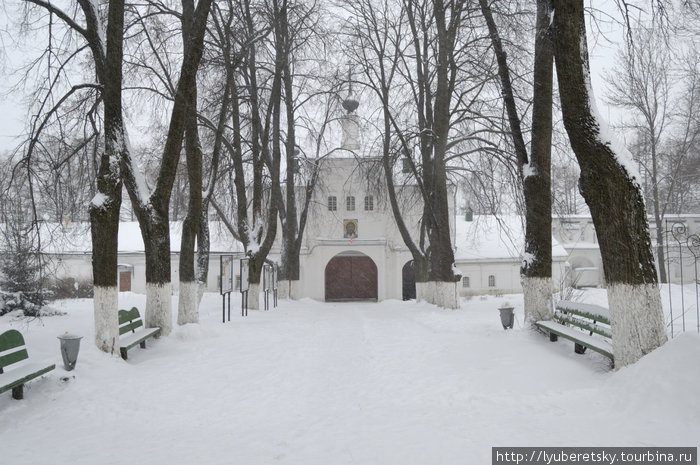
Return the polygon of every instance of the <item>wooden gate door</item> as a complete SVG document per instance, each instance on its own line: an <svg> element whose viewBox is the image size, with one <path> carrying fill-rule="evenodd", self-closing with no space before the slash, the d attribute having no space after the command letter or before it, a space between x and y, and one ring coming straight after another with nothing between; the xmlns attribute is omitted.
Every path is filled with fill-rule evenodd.
<svg viewBox="0 0 700 465"><path fill-rule="evenodd" d="M120 271L119 274L119 292L126 292L131 291L131 271Z"/></svg>
<svg viewBox="0 0 700 465"><path fill-rule="evenodd" d="M377 267L371 258L366 256L337 256L330 260L325 270L325 297L327 301L358 300L376 300L378 295L377 288Z"/></svg>
<svg viewBox="0 0 700 465"><path fill-rule="evenodd" d="M404 301L407 300L416 299L416 286L415 277L414 262L415 261L411 260L404 265L402 271L402 297Z"/></svg>

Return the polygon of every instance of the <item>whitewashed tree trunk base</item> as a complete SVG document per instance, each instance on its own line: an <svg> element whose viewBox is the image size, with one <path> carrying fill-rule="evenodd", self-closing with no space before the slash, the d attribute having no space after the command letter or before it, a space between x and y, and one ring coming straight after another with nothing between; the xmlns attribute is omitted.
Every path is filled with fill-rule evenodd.
<svg viewBox="0 0 700 465"><path fill-rule="evenodd" d="M663 317L660 292L658 286L653 284L639 285L619 284L608 284L607 290L611 319L613 347L616 369L635 363L642 357L665 343L667 339Z"/></svg>
<svg viewBox="0 0 700 465"><path fill-rule="evenodd" d="M249 283L248 298L248 310L260 310L260 291L261 287L259 283Z"/></svg>
<svg viewBox="0 0 700 465"><path fill-rule="evenodd" d="M301 296L301 289L299 280L280 280L278 283L278 299L283 299L298 300Z"/></svg>
<svg viewBox="0 0 700 465"><path fill-rule="evenodd" d="M196 282L185 282L179 281L179 288L178 311L177 325L182 325L192 323L198 323L198 298L199 284Z"/></svg>
<svg viewBox="0 0 700 465"><path fill-rule="evenodd" d="M542 320L550 320L553 316L552 281L550 277L545 278L537 277L522 277L521 281L524 297L524 312L526 325L533 326L535 322Z"/></svg>
<svg viewBox="0 0 700 465"><path fill-rule="evenodd" d="M112 354L119 354L120 347L119 342L118 303L118 287L107 287L95 286L93 302L94 308L95 342L98 349L104 352Z"/></svg>
<svg viewBox="0 0 700 465"><path fill-rule="evenodd" d="M197 286L197 309L201 303L204 294L206 290L206 283L204 282L198 281Z"/></svg>
<svg viewBox="0 0 700 465"><path fill-rule="evenodd" d="M146 302L145 323L146 327L161 327L161 336L165 336L169 335L172 329L172 310L171 283L157 284L147 283L146 290Z"/></svg>
<svg viewBox="0 0 700 465"><path fill-rule="evenodd" d="M416 282L416 298L417 302L424 301L444 308L453 309L459 308L459 300L457 282L442 282L430 281L428 282Z"/></svg>

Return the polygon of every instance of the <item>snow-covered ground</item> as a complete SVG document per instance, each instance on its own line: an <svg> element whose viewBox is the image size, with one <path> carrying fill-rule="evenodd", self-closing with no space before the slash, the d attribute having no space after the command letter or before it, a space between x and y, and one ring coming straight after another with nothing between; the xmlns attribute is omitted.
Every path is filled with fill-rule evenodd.
<svg viewBox="0 0 700 465"><path fill-rule="evenodd" d="M52 305L67 314L30 321L11 315L0 316L0 332L14 327L24 333L31 359L55 361L57 369L25 386L25 400L15 402L7 391L0 396L0 461L4 464L311 464L490 464L491 446L700 446L700 341L694 316L688 315L687 326L693 328L631 367L612 372L606 359L595 353L576 355L569 341L550 343L545 336L522 328L522 295L464 299L460 310L445 310L426 304L400 302L327 304L308 300L284 302L267 312L251 311L242 319L236 294L231 322L221 323L221 296L208 294L202 304L199 323L175 328L171 335L130 351L128 361L101 353L94 347L91 300L64 300ZM67 331L84 335L76 370L68 372L63 369L56 336ZM516 328L503 331L496 308L506 300L516 305ZM145 296L123 292L120 306L144 308ZM591 290L579 299L605 304L605 291Z"/></svg>

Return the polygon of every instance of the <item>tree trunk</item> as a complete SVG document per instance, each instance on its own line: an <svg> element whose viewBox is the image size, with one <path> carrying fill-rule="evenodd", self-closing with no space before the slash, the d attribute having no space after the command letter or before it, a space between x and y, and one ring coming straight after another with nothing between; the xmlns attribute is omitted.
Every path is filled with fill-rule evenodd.
<svg viewBox="0 0 700 465"><path fill-rule="evenodd" d="M427 171L426 188L430 186L426 200L427 214L423 219L430 244L425 250L428 260L428 280L436 283L433 303L446 308L459 308L459 303L456 292L458 278L454 273L454 252L449 223L450 216L445 159L447 152L447 142L451 128L452 98L456 70L453 65L456 31L460 22L460 11L457 4L445 5L442 0L434 0L433 11L437 36L437 51L435 95L432 126L431 154L424 152L424 167ZM430 95L430 91L426 87L426 95Z"/></svg>
<svg viewBox="0 0 700 465"><path fill-rule="evenodd" d="M197 233L197 254L196 259L197 263L196 272L196 280L198 284L197 297L197 307L200 304L208 282L208 274L210 258L210 233L208 221L208 206L209 202L203 199L200 215Z"/></svg>
<svg viewBox="0 0 700 465"><path fill-rule="evenodd" d="M179 325L198 322L198 295L199 287L196 279L195 260L195 242L200 221L202 202L202 151L199 136L197 118L197 92L196 80L189 95L190 99L185 112L185 147L189 192L188 209L182 227L179 268L179 280L178 321ZM193 2L183 0L183 41L192 41L191 32L194 10Z"/></svg>
<svg viewBox="0 0 700 465"><path fill-rule="evenodd" d="M145 210L147 217L144 219L144 210L140 208L137 212L145 249L146 273L146 306L144 322L147 327L161 327L161 335L166 336L172 331L172 296L169 226L167 210L159 213L155 209Z"/></svg>
<svg viewBox="0 0 700 465"><path fill-rule="evenodd" d="M521 269L521 276L524 298L525 321L531 325L536 321L551 319L553 309L552 302L552 212L551 185L552 98L553 88L553 49L551 33L551 0L537 0L537 20L536 27L532 124L531 156L528 164L524 165L522 170L526 215L526 223L524 257Z"/></svg>
<svg viewBox="0 0 700 465"><path fill-rule="evenodd" d="M182 225L179 272L178 324L198 323L198 287L195 265L195 247L197 232L200 223L202 200L202 156L198 133L196 114L196 92L194 92L187 116L186 141L186 152L189 186L189 198L187 214Z"/></svg>
<svg viewBox="0 0 700 465"><path fill-rule="evenodd" d="M652 189L654 213L654 218L656 229L656 247L660 282L664 283L668 283L667 272L666 268L663 238L664 236L663 221L659 198L659 188L657 154L658 139L652 130L651 152L652 164Z"/></svg>
<svg viewBox="0 0 700 465"><path fill-rule="evenodd" d="M280 12L279 17L280 38L283 42L284 53L286 58L282 67L283 74L284 100L286 112L287 134L285 147L287 168L286 177L286 196L284 210L280 216L282 220L282 253L279 274L280 281L288 281L288 298L292 296L291 290L293 286L292 282L298 282L300 275L300 259L299 255L300 249L297 245L303 232L299 230L296 191L295 186L296 146L295 115L294 111L293 76L291 68L291 54L292 40L289 35L287 9L283 8Z"/></svg>
<svg viewBox="0 0 700 465"><path fill-rule="evenodd" d="M531 325L538 320L551 319L552 311L551 252L552 248L551 231L551 174L552 100L553 54L550 25L551 6L549 0L538 0L536 32L531 157L528 156L511 81L507 55L502 45L499 33L487 0L480 0L480 7L487 24L497 60L502 91L520 174L523 184L525 207L525 242L523 262L521 268L521 279L524 295L525 320Z"/></svg>
<svg viewBox="0 0 700 465"><path fill-rule="evenodd" d="M633 363L667 341L645 209L638 182L633 175L633 162L620 144L613 140L610 130L597 113L591 88L583 5L583 0L554 0L554 42L556 65L564 122L574 152L581 168L580 190L590 209L600 246L611 315L613 347L616 366L621 367Z"/></svg>
<svg viewBox="0 0 700 465"><path fill-rule="evenodd" d="M92 44L92 48L98 76L104 86L103 99L104 111L105 149L100 159L100 164L97 176L97 194L90 204L89 212L91 224L94 297L95 344L101 351L119 355L118 292L118 234L122 184L118 165L111 161L120 159L125 147L121 97L124 20L124 1L112 0L109 5L106 39L106 58L102 53L102 47L98 44ZM87 5L86 17L96 21L91 15L92 12ZM100 37L93 37L94 40L101 42Z"/></svg>

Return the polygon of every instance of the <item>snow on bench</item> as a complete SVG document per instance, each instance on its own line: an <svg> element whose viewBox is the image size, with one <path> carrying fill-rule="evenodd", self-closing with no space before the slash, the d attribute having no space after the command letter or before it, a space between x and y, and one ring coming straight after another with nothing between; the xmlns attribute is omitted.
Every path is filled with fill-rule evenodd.
<svg viewBox="0 0 700 465"><path fill-rule="evenodd" d="M614 362L614 356L612 344L612 334L610 326L609 309L600 306L569 301L560 301L555 305L556 311L551 321L539 321L535 323L537 327L549 334L551 341L556 341L559 337L563 337L574 342L575 353L583 354L587 347L609 358Z"/></svg>
<svg viewBox="0 0 700 465"><path fill-rule="evenodd" d="M118 315L119 320L120 348L121 357L127 361L127 351L139 344L141 348L145 348L147 339L151 337L158 337L160 333L161 328L145 328L137 332L136 329L144 326L138 310L135 306L130 310L119 310ZM125 336L121 335L132 332Z"/></svg>

